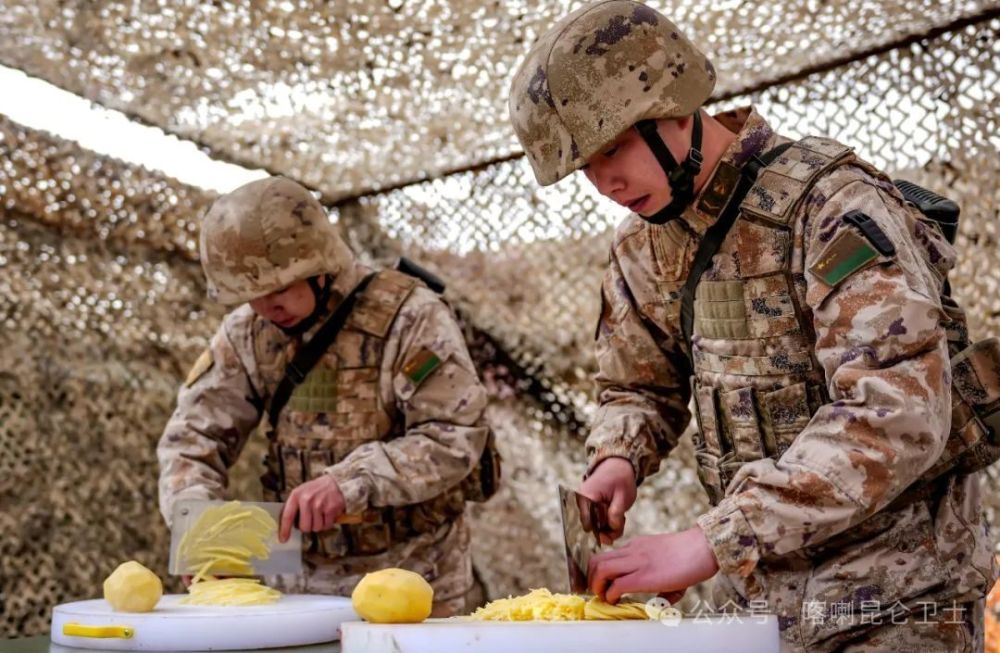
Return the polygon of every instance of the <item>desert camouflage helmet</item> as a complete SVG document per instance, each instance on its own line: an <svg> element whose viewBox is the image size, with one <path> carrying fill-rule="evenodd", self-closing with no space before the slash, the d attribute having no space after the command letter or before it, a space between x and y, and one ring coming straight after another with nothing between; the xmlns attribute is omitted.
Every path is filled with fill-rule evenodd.
<svg viewBox="0 0 1000 653"><path fill-rule="evenodd" d="M205 215L201 226L200 253L210 298L224 304L239 304L284 288L296 281L327 273L335 275L354 260L353 254L342 239L320 203L301 185L284 177L274 177L248 183L217 199Z"/></svg>
<svg viewBox="0 0 1000 653"><path fill-rule="evenodd" d="M692 115L711 95L717 78L712 64L665 16L641 3L628 0L605 0L587 5L560 20L536 42L514 76L509 99L509 110L514 128L540 185L550 185L583 166L588 159L633 125L645 119L676 118Z"/></svg>

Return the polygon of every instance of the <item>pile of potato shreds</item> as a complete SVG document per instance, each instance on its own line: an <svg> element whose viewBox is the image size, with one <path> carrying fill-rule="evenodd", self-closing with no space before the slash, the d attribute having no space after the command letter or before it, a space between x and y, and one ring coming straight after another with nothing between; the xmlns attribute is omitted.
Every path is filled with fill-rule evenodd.
<svg viewBox="0 0 1000 653"><path fill-rule="evenodd" d="M205 580L191 584L188 589L190 595L179 601L184 604L195 605L230 606L240 606L263 605L275 602L282 597L281 592L261 584L259 580L250 578L227 578L229 579Z"/></svg>
<svg viewBox="0 0 1000 653"><path fill-rule="evenodd" d="M612 605L593 597L589 599L573 594L554 594L545 588L533 590L526 595L495 600L480 608L468 618L472 620L491 621L565 621L588 620L641 620L679 616L679 612L674 607L656 611L660 614L650 614L645 603L629 602Z"/></svg>
<svg viewBox="0 0 1000 653"><path fill-rule="evenodd" d="M193 573L193 580L188 589L190 595L180 602L187 604L237 606L260 605L276 602L282 594L252 578L232 578L216 579L212 575L233 576L246 576L254 574L249 558L266 559L270 556L270 541L277 530L277 524L268 512L256 506L243 506L238 500L206 509L183 537L178 547L181 567Z"/></svg>

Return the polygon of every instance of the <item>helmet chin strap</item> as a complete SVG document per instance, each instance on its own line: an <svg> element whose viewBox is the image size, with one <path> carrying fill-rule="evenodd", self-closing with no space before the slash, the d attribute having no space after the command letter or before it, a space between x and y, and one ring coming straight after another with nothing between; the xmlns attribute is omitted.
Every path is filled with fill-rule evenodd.
<svg viewBox="0 0 1000 653"><path fill-rule="evenodd" d="M326 282L321 286L319 283L320 276L314 276L307 279L308 284L313 294L315 302L315 306L312 312L306 317L296 324L290 327L283 327L276 325L280 329L289 336L296 336L304 333L314 326L317 322L327 311L327 305L331 292L333 277L328 274L322 275Z"/></svg>
<svg viewBox="0 0 1000 653"><path fill-rule="evenodd" d="M671 189L672 198L670 203L652 216L640 216L649 223L660 225L679 217L695 196L694 188L695 180L702 168L703 156L701 151L702 139L702 123L700 110L696 110L693 116L692 141L688 155L682 163L678 163L658 133L656 120L652 119L643 120L635 124L635 128L652 152L666 175Z"/></svg>

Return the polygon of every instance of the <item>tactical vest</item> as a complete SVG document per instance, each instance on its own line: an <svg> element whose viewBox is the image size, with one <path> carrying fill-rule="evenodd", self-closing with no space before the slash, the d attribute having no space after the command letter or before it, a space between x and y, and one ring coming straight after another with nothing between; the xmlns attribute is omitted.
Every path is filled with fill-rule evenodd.
<svg viewBox="0 0 1000 653"><path fill-rule="evenodd" d="M320 476L324 469L342 460L354 449L368 442L387 440L403 435L402 419L395 419L396 407L380 405L379 379L386 340L391 326L405 301L421 282L414 277L392 270L385 270L378 273L361 295L333 344L294 391L268 436L269 452L265 461L266 473L261 477L266 500L281 501L298 485ZM373 555L384 551L393 544L436 529L463 514L468 483L463 483L430 500L418 504L367 511L363 523L337 526L303 540L310 551L334 557L349 555ZM296 344L293 340L287 347L286 360L292 360Z"/></svg>
<svg viewBox="0 0 1000 653"><path fill-rule="evenodd" d="M854 156L851 149L829 139L810 137L793 144L780 158L762 170L740 206L740 213L714 260L740 262L713 266L697 286L694 297L694 323L691 356L693 367L692 385L698 429L695 446L699 477L713 505L719 504L737 471L745 464L764 458L778 459L805 428L819 407L829 402L824 371L815 357L811 315L807 315L805 275L793 269L793 218L816 180L834 168L851 163L879 176L876 170ZM934 480L950 470L972 472L1000 458L1000 344L995 338L969 345L964 314L954 301L945 296L944 303L953 377L953 417L950 435L941 458L897 502L917 499ZM742 244L756 243L754 254L735 257Z"/></svg>

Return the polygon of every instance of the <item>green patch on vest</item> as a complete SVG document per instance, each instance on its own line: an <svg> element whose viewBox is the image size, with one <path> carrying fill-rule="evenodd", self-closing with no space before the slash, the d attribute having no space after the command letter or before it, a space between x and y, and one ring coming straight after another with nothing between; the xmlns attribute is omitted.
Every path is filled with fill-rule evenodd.
<svg viewBox="0 0 1000 653"><path fill-rule="evenodd" d="M824 250L816 262L810 267L810 271L828 286L835 287L852 274L866 267L878 258L878 253L865 237L852 228L843 230Z"/></svg>
<svg viewBox="0 0 1000 653"><path fill-rule="evenodd" d="M405 375L412 383L416 385L420 383L440 365L441 359L433 352L428 349L423 348L408 361L407 361L402 370Z"/></svg>

